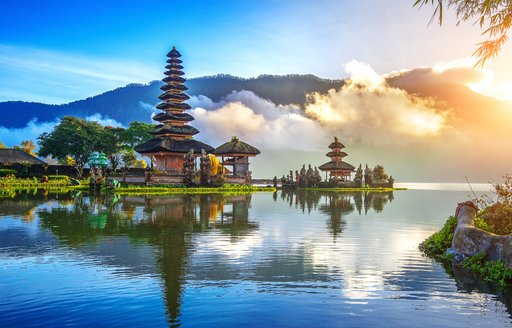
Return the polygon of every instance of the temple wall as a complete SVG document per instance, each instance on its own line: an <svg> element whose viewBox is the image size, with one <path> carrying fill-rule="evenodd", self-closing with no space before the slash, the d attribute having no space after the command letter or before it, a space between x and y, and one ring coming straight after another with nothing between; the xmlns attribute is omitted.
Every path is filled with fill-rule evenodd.
<svg viewBox="0 0 512 328"><path fill-rule="evenodd" d="M155 156L156 166L157 169L163 171L177 170L180 171L183 169L184 159L182 155L170 155L166 156Z"/></svg>
<svg viewBox="0 0 512 328"><path fill-rule="evenodd" d="M145 177L143 176L137 176L129 175L125 176L121 175L110 175L109 178L113 178L123 183L134 184L145 184Z"/></svg>
<svg viewBox="0 0 512 328"><path fill-rule="evenodd" d="M466 202L459 205L457 209L456 215L458 222L452 241L451 248L457 253L461 253L467 256L472 256L479 253L486 252L486 261L494 261L500 259L510 268L512 268L512 235L500 236L489 233L479 229L474 226L474 222L476 218L476 206L471 202Z"/></svg>
<svg viewBox="0 0 512 328"><path fill-rule="evenodd" d="M226 179L226 183L229 184L247 184L247 181L245 177L239 177L227 176Z"/></svg>
<svg viewBox="0 0 512 328"><path fill-rule="evenodd" d="M156 175L152 175L150 180L148 184L153 185L159 185L163 184L172 185L180 185L185 184L185 180L184 177L180 176L157 175Z"/></svg>

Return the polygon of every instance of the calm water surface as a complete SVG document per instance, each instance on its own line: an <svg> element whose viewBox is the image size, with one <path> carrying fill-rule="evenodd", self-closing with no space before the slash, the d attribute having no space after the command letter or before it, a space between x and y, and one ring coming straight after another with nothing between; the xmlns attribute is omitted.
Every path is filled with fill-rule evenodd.
<svg viewBox="0 0 512 328"><path fill-rule="evenodd" d="M426 190L420 187L413 190L378 193L283 192L233 196L221 195L196 195L121 197L79 194L10 194L0 199L0 327L162 327L180 325L187 327L282 326L307 327L426 327L511 326L510 292L498 290L458 268L452 268L423 257L416 247L422 240L441 227L448 216L454 212L456 203L468 199L468 190Z"/></svg>

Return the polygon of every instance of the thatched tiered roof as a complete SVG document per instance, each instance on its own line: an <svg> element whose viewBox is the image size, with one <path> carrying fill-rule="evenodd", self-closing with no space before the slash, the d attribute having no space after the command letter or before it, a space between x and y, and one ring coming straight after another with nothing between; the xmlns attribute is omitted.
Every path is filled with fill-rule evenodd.
<svg viewBox="0 0 512 328"><path fill-rule="evenodd" d="M31 155L21 149L1 148L0 151L0 164L17 164L21 163L38 164L48 164L34 156Z"/></svg>
<svg viewBox="0 0 512 328"><path fill-rule="evenodd" d="M180 76L184 75L182 62L179 58L182 55L174 47L167 55L168 58L166 67L167 71L163 72L166 76L163 80L166 84L160 88L164 93L158 97L162 102L155 107L163 112L154 116L154 120L162 122L149 132L157 137L136 147L136 151L143 154L159 153L164 152L176 153L187 152L191 149L199 153L203 149L208 152L213 151L213 147L194 140L188 140L194 135L200 132L197 129L187 124L187 123L195 119L189 114L183 112L192 108L185 101L191 98L183 92L188 88L182 84L187 80Z"/></svg>
<svg viewBox="0 0 512 328"><path fill-rule="evenodd" d="M233 137L231 141L223 144L214 150L213 154L217 155L232 156L257 156L261 152L256 148L244 142L240 141L237 137Z"/></svg>

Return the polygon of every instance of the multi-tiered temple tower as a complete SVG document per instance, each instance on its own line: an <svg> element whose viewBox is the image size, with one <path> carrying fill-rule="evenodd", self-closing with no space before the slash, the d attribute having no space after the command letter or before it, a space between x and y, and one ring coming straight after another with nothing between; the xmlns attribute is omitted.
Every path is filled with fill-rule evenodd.
<svg viewBox="0 0 512 328"><path fill-rule="evenodd" d="M199 131L187 123L195 119L185 111L191 108L186 102L190 97L184 93L188 88L183 84L186 80L181 76L184 75L182 63L180 59L181 55L174 47L167 55L168 59L165 73L166 77L162 80L165 84L160 89L165 92L158 98L163 101L155 107L163 111L152 118L160 123L151 132L156 137L136 147L135 150L141 154L150 157L155 164L157 169L168 172L181 172L183 168L184 154L193 149L196 156L200 156L202 150L211 153L214 149L210 146L191 138L199 132Z"/></svg>
<svg viewBox="0 0 512 328"><path fill-rule="evenodd" d="M350 164L343 161L343 159L348 154L340 150L346 147L340 142L339 142L337 137L334 137L334 142L329 145L329 147L332 150L325 155L331 159L331 161L319 166L320 170L329 172L330 176L330 180L335 181L349 181L351 173L354 171L355 167Z"/></svg>

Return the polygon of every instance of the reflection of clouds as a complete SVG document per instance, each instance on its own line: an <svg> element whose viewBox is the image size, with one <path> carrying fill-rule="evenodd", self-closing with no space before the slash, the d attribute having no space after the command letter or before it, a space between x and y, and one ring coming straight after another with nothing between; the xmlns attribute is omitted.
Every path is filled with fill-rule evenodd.
<svg viewBox="0 0 512 328"><path fill-rule="evenodd" d="M251 234L245 235L241 238L236 238L234 239L220 233L212 233L195 239L195 253L200 256L204 254L218 253L231 259L241 259L250 256L256 248L260 248L263 243L263 240L259 234Z"/></svg>

